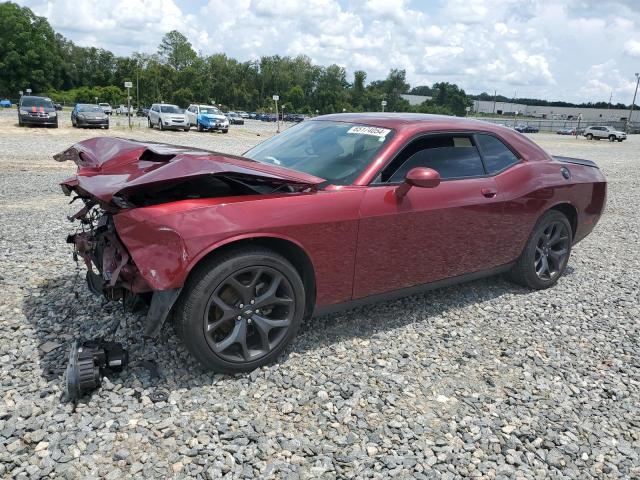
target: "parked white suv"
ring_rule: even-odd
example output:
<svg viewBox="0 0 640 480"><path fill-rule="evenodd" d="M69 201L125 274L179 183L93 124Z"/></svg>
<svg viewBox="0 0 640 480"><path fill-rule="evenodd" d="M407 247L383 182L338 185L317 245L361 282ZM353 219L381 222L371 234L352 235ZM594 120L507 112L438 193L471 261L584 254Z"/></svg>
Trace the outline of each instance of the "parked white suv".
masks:
<svg viewBox="0 0 640 480"><path fill-rule="evenodd" d="M99 103L98 105L106 115L112 115L113 111L111 105L108 103Z"/></svg>
<svg viewBox="0 0 640 480"><path fill-rule="evenodd" d="M184 110L175 105L169 104L153 104L148 114L148 125L150 129L157 125L161 130L170 129L177 129L186 131L190 131L190 124Z"/></svg>
<svg viewBox="0 0 640 480"><path fill-rule="evenodd" d="M133 107L129 107L126 105L119 105L121 106L117 107L115 111L116 115L125 115L129 114L131 116L133 113Z"/></svg>
<svg viewBox="0 0 640 480"><path fill-rule="evenodd" d="M215 106L206 105L192 104L187 108L186 113L190 126L196 126L198 131L210 130L212 131L219 130L227 134L229 127L229 122L225 115Z"/></svg>
<svg viewBox="0 0 640 480"><path fill-rule="evenodd" d="M612 127L604 126L588 126L584 131L584 136L589 140L593 139L598 140L605 138L609 139L612 142L616 140L619 142L621 142L627 138L626 133L617 130Z"/></svg>

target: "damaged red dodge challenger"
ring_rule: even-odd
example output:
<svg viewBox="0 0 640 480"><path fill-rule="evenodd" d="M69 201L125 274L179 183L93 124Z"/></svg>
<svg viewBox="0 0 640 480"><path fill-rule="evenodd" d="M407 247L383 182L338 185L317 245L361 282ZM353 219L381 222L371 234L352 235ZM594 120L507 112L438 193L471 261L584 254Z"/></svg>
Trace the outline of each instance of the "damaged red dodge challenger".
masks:
<svg viewBox="0 0 640 480"><path fill-rule="evenodd" d="M171 313L184 344L205 367L224 372L248 371L274 360L294 337L303 317L504 272L521 285L538 290L554 285L565 270L572 247L592 231L602 214L606 197L606 180L593 161L551 156L520 133L488 123L441 116L403 114L346 114L324 116L299 124L249 150L242 157L184 147L111 138L85 140L55 157L59 161L72 160L79 166L76 175L62 183L63 192L80 198L85 206L71 219L81 221L82 228L67 239L86 263L89 289L110 299L144 299L149 305L144 335L155 336Z"/></svg>

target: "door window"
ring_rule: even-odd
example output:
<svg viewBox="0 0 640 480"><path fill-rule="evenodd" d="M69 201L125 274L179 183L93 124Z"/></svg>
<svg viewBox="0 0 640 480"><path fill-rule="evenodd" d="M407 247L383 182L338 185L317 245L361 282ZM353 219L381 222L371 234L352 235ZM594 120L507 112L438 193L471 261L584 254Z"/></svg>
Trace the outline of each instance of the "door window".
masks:
<svg viewBox="0 0 640 480"><path fill-rule="evenodd" d="M491 135L481 134L475 135L475 141L484 161L488 174L494 174L503 170L514 164L518 163L519 159L515 155L504 143L497 138Z"/></svg>
<svg viewBox="0 0 640 480"><path fill-rule="evenodd" d="M485 172L481 158L471 136L459 135L437 135L420 138L409 144L383 172L380 179L382 182L399 183L403 181L407 173L412 169L418 167L425 167L434 169L439 173L442 179L449 179L482 176Z"/></svg>

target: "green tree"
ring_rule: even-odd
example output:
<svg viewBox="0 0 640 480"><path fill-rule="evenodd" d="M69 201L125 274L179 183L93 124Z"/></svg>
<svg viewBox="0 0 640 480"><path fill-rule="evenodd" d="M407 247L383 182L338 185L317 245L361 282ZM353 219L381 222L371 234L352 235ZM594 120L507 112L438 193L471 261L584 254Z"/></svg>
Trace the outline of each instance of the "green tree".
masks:
<svg viewBox="0 0 640 480"><path fill-rule="evenodd" d="M441 82L433 84L432 91L434 92L433 103L440 106L448 108L452 113L458 116L464 116L466 113L466 107L471 105L471 101L462 89L460 89L457 85L446 82Z"/></svg>
<svg viewBox="0 0 640 480"><path fill-rule="evenodd" d="M193 49L191 44L183 34L175 30L173 30L164 35L158 49L158 54L161 61L179 71L187 67L193 63L197 57L196 53Z"/></svg>
<svg viewBox="0 0 640 480"><path fill-rule="evenodd" d="M299 85L295 85L289 89L285 96L285 99L288 103L288 107L293 109L296 112L300 111L303 108L305 99L304 91L302 89Z"/></svg>
<svg viewBox="0 0 640 480"><path fill-rule="evenodd" d="M62 87L62 56L59 43L53 30L45 18L34 15L31 10L11 2L0 3L0 95L14 98L18 96L18 91L31 88L35 94L49 89Z"/></svg>

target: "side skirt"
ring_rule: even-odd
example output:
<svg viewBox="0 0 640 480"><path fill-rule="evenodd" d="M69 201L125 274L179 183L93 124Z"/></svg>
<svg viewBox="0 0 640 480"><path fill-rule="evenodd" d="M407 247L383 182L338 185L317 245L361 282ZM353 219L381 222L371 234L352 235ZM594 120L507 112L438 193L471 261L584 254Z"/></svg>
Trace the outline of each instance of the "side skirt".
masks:
<svg viewBox="0 0 640 480"><path fill-rule="evenodd" d="M388 301L436 289L467 282L483 278L500 274L509 271L515 262L490 269L448 278L434 282L414 286L374 295L369 296L341 303L323 306L316 306L312 316L317 316L334 313L355 308L366 305Z"/></svg>

